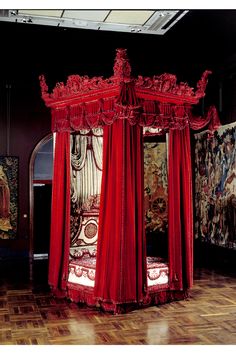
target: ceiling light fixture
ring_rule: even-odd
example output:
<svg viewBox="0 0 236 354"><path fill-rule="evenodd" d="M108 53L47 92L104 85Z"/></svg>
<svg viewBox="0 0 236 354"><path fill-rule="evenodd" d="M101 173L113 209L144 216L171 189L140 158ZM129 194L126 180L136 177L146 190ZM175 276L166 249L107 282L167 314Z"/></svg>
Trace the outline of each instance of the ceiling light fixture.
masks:
<svg viewBox="0 0 236 354"><path fill-rule="evenodd" d="M33 23L32 19L29 17L30 18L23 17L22 22L25 23Z"/></svg>

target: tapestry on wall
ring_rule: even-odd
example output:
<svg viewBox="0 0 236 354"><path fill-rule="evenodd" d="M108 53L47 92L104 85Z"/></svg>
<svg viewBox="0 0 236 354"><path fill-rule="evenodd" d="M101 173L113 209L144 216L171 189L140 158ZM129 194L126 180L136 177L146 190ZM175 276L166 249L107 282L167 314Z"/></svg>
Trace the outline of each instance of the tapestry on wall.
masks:
<svg viewBox="0 0 236 354"><path fill-rule="evenodd" d="M236 248L235 197L236 199L236 159L235 161L236 149L235 143L236 135L236 122L226 126L222 126L212 135L206 131L195 135L195 207L196 211L195 228L195 237L209 243L230 248Z"/></svg>
<svg viewBox="0 0 236 354"><path fill-rule="evenodd" d="M168 194L167 171L167 148L165 142L144 142L144 172L145 214L145 223L146 233L155 233L157 232L166 233L168 224Z"/></svg>
<svg viewBox="0 0 236 354"><path fill-rule="evenodd" d="M16 237L17 229L18 207L18 157L0 156L0 239L13 239Z"/></svg>

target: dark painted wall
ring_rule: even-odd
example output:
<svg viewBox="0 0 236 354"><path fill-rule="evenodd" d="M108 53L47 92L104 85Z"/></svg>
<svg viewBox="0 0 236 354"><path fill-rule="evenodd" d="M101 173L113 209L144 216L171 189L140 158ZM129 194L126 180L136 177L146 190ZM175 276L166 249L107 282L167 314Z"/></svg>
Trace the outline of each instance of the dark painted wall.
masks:
<svg viewBox="0 0 236 354"><path fill-rule="evenodd" d="M50 132L50 113L46 108L40 98L40 92L37 86L37 81L35 85L37 89L33 89L27 80L15 80L13 78L7 82L7 86L11 85L11 89L6 88L6 84L2 83L1 92L1 104L0 119L1 123L0 130L0 154L3 155L7 154L11 156L19 156L19 180L18 185L19 207L18 233L16 240L0 240L0 258L13 255L26 256L29 244L29 165L30 157L35 146L42 138ZM10 107L8 104L10 99Z"/></svg>
<svg viewBox="0 0 236 354"><path fill-rule="evenodd" d="M202 113L208 105L214 104L220 109L219 98L219 87L223 84L223 109L220 113L223 124L236 120L234 112L236 105L236 80L231 79L232 65L236 60L232 59L230 65L228 59L234 55L235 50L234 46L236 35L236 10L214 10L196 10L190 12L164 36L160 36L57 28L27 24L19 24L0 22L1 44L0 87L0 154L5 155L8 151L10 155L19 156L19 223L17 240L0 240L0 252L4 253L11 252L20 255L26 254L29 246L29 219L23 217L26 213L29 217L29 159L36 144L46 135L50 132L50 113L41 99L38 76L44 72L50 91L57 81L66 81L67 75L74 74L109 77L112 73L115 49L120 47L127 48L134 77L139 74L146 76L158 75L164 72L175 73L179 81L186 81L194 88L204 70L210 69L214 72L209 81L204 102L200 103L198 111ZM7 125L10 130L10 138L7 142Z"/></svg>

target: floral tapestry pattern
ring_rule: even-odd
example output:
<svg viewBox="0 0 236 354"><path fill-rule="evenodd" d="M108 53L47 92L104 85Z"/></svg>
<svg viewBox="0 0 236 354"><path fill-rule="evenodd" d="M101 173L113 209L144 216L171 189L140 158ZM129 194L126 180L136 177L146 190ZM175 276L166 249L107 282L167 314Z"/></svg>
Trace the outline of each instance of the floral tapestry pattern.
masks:
<svg viewBox="0 0 236 354"><path fill-rule="evenodd" d="M235 161L236 149L235 143L236 137L236 124L233 123L229 125L220 127L213 135L206 131L195 135L195 208L196 212L195 219L195 238L200 238L202 241L229 248L236 248L235 198L236 194L236 159Z"/></svg>
<svg viewBox="0 0 236 354"><path fill-rule="evenodd" d="M162 142L144 142L144 172L145 218L145 224L146 232L159 232L164 233L167 231L168 221L168 193L167 170L167 152L166 143Z"/></svg>
<svg viewBox="0 0 236 354"><path fill-rule="evenodd" d="M17 229L18 207L18 157L6 157L0 156L0 239L13 239L16 237Z"/></svg>

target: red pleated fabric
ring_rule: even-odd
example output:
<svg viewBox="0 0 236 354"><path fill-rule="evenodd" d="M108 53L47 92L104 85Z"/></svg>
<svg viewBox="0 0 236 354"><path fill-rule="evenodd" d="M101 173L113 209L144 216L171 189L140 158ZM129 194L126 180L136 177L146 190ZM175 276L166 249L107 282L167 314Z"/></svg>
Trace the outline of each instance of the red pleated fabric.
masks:
<svg viewBox="0 0 236 354"><path fill-rule="evenodd" d="M48 281L53 290L65 290L68 274L69 253L70 239L70 132L58 132L56 136L54 159L52 193L51 228L49 263L49 272Z"/></svg>
<svg viewBox="0 0 236 354"><path fill-rule="evenodd" d="M191 116L189 121L190 127L191 129L195 130L199 130L207 126L208 124L208 129L211 130L216 130L221 124L216 107L211 105L207 113L204 117L197 117Z"/></svg>
<svg viewBox="0 0 236 354"><path fill-rule="evenodd" d="M120 104L124 106L136 106L140 103L139 102L137 98L133 82L129 82L125 83L126 82L121 82L120 85L120 93L118 97L117 96L116 104Z"/></svg>
<svg viewBox="0 0 236 354"><path fill-rule="evenodd" d="M95 284L95 296L101 300L116 303L120 303L137 302L142 301L146 287L146 247L144 233L144 218L143 195L144 191L143 172L143 143L142 128L138 126L132 126L125 120L119 119L110 126L104 126L103 145L103 168L99 222L99 229L97 249L96 277Z"/></svg>
<svg viewBox="0 0 236 354"><path fill-rule="evenodd" d="M193 216L192 193L192 181L190 136L189 127L182 130L171 130L169 134L169 152L168 156L169 160L168 187L169 213L168 228L169 250L169 269L170 289L175 290L183 290L191 287L193 282Z"/></svg>

